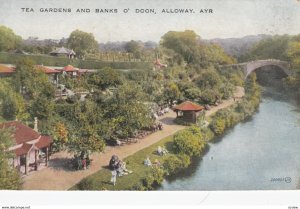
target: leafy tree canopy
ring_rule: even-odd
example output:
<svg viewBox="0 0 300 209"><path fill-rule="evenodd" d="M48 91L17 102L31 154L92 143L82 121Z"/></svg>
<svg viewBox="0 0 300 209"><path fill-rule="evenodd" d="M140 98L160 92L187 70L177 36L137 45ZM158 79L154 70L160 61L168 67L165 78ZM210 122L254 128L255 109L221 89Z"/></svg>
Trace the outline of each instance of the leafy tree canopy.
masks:
<svg viewBox="0 0 300 209"><path fill-rule="evenodd" d="M91 75L89 78L89 83L90 83L98 87L102 90L104 90L109 87L116 87L122 83L122 75L117 70L110 68L105 68L101 70L100 70L96 73Z"/></svg>
<svg viewBox="0 0 300 209"><path fill-rule="evenodd" d="M33 61L29 59L21 59L23 60L19 61L16 67L16 72L14 75L13 82L16 89L16 91L20 92L25 96L30 99L34 99L39 97L41 95L48 98L53 98L54 94L54 88L52 84L50 82L46 74L41 70L37 67L35 67Z"/></svg>
<svg viewBox="0 0 300 209"><path fill-rule="evenodd" d="M132 40L128 42L125 45L125 50L130 53L133 53L135 57L139 58L141 54L142 46L139 42Z"/></svg>
<svg viewBox="0 0 300 209"><path fill-rule="evenodd" d="M0 84L0 115L7 120L15 120L16 118L20 120L23 120L28 118L28 114L26 111L25 101L21 95L13 90L12 86L7 82L3 80Z"/></svg>
<svg viewBox="0 0 300 209"><path fill-rule="evenodd" d="M0 51L8 51L14 49L15 49L19 46L20 46L22 39L21 37L16 35L13 31L13 30L9 28L4 26L0 26Z"/></svg>
<svg viewBox="0 0 300 209"><path fill-rule="evenodd" d="M69 36L67 44L69 48L74 50L77 54L77 55L81 57L85 57L88 53L93 53L97 51L98 49L98 43L95 39L93 34L78 30L74 30Z"/></svg>
<svg viewBox="0 0 300 209"><path fill-rule="evenodd" d="M13 145L12 133L11 131L13 130L5 129L0 129L0 190L15 190L20 189L21 185L21 180L19 175L16 170L9 165L9 160L13 157L13 153L6 150Z"/></svg>

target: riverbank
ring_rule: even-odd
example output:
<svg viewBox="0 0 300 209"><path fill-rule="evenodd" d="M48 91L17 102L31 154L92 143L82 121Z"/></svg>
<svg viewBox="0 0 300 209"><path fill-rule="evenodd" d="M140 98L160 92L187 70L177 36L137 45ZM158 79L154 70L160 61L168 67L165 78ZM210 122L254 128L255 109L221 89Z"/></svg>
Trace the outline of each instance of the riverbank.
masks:
<svg viewBox="0 0 300 209"><path fill-rule="evenodd" d="M275 98L266 97L262 96L262 100L258 109L252 117L238 124L221 136L209 143L209 149L202 158L194 160L192 165L183 172L165 180L159 190L164 191L187 191L236 190L290 190L299 189L297 185L300 174L299 170L300 166L300 155L299 151L300 147L299 141L300 129L299 121L300 115L296 110L297 106L291 103L287 100L279 100Z"/></svg>
<svg viewBox="0 0 300 209"><path fill-rule="evenodd" d="M133 170L133 173L128 175L117 178L117 182L116 186L111 185L110 181L111 173L109 169L101 169L96 173L84 179L78 184L71 188L71 190L145 190L154 189L149 186L149 181L155 181L155 177L161 179L161 171L156 169L153 177L153 169L149 167L143 165L143 160L148 156L152 162L157 160L163 165L169 164L168 166L171 170L178 171L178 166L182 166L186 167L191 162L183 162L186 161L190 161L191 156L183 157L178 157L178 153L173 150L173 136L169 136L150 146L126 158L120 158L127 163L127 167L129 170ZM207 119L218 111L222 109L227 108L242 100L241 99L245 94L243 88L239 87L235 94L235 99L231 99L224 101L218 106L214 107L209 111L206 112L206 117ZM157 156L156 151L158 146L162 146L169 150L169 154L165 156ZM172 165L170 165L170 159L172 159ZM144 183L148 184L146 188ZM169 172L169 176L173 174ZM108 164L108 160L106 164Z"/></svg>

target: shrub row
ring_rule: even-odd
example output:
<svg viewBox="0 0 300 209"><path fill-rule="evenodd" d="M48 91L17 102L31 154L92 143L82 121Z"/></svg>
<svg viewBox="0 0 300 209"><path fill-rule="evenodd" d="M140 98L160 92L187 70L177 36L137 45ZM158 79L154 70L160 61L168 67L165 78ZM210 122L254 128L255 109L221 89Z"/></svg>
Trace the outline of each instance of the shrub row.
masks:
<svg viewBox="0 0 300 209"><path fill-rule="evenodd" d="M236 105L231 108L219 110L212 118L212 120L209 126L212 132L216 135L220 135L224 133L226 129L233 127L233 126L242 121L252 116L253 114L257 109L259 105L260 101L260 90L256 84L252 86L251 91L248 91L242 101L241 101Z"/></svg>

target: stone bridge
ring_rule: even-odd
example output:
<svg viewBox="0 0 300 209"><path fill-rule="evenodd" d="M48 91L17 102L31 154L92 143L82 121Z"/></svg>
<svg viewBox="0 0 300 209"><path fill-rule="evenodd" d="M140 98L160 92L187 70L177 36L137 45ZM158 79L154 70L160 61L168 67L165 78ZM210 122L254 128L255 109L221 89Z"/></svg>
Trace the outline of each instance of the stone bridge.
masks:
<svg viewBox="0 0 300 209"><path fill-rule="evenodd" d="M276 66L283 70L285 74L289 76L290 74L291 76L292 72L290 69L290 65L288 62L274 59L270 59L266 60L259 60L242 63L235 64L231 65L224 65L224 67L233 67L231 66L241 67L244 72L246 76L245 78L246 78L254 71L259 68L266 66Z"/></svg>

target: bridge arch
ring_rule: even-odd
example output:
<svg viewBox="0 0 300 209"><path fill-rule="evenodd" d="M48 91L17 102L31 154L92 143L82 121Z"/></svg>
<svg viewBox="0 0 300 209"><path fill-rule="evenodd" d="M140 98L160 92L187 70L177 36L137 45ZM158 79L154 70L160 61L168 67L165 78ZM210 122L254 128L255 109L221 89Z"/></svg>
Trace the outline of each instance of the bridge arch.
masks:
<svg viewBox="0 0 300 209"><path fill-rule="evenodd" d="M268 60L261 60L253 61L245 63L244 64L244 68L246 74L246 78L253 72L259 68L266 66L276 66L280 68L287 76L291 75L291 71L289 70L289 66L290 67L288 62L278 60L270 59Z"/></svg>

